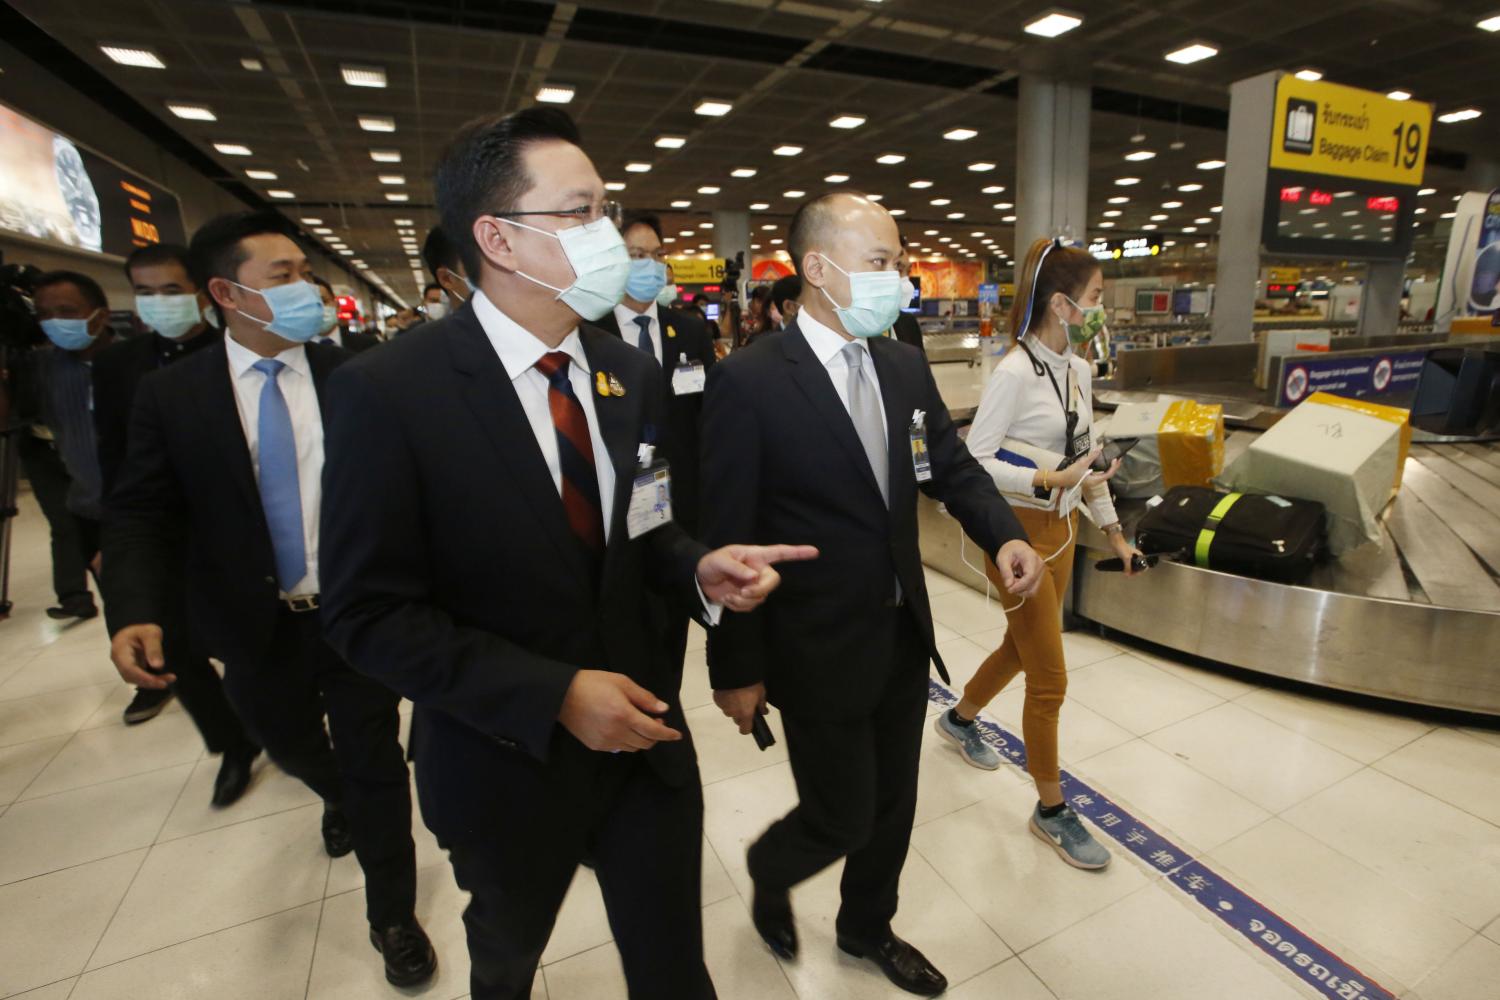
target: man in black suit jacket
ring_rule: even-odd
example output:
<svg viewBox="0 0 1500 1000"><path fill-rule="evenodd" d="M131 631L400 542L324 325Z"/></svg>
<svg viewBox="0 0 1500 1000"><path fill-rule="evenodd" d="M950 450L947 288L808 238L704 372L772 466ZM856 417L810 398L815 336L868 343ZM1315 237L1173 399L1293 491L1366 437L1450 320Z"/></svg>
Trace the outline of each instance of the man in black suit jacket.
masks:
<svg viewBox="0 0 1500 1000"><path fill-rule="evenodd" d="M750 847L748 863L755 886L753 920L769 946L785 959L796 955L797 942L787 890L846 855L837 943L845 952L874 959L893 982L912 992L933 995L947 987L945 978L890 928L914 813L928 661L948 680L936 647L918 545L916 490L942 501L972 538L1014 576L1014 593L1034 591L1044 568L1003 498L960 440L921 354L881 334L899 306L894 283L863 272L887 272L891 280L899 248L896 224L880 205L856 195L835 194L807 203L792 220L789 243L804 284L799 317L791 327L732 355L713 371L705 408L704 509L706 539L769 538L784 532L813 530L819 561L788 567L779 599L752 614L730 612L709 636L709 663L717 704L747 732L768 698L780 708L801 803Z"/></svg>
<svg viewBox="0 0 1500 1000"><path fill-rule="evenodd" d="M338 346L351 353L357 354L376 346L380 343L379 338L353 330L345 331L340 327L338 320L338 305L337 298L330 284L320 277L311 276L310 280L318 287L323 307L323 327L319 335L314 341L320 344Z"/></svg>
<svg viewBox="0 0 1500 1000"><path fill-rule="evenodd" d="M137 313L151 333L114 344L96 356L92 366L93 406L104 498L106 502L127 456L129 422L138 385L148 374L221 342L222 336L201 318L206 302L190 272L187 248L168 244L155 244L135 250L126 260L125 271L135 293ZM223 756L212 797L214 807L225 807L237 800L249 786L252 762L260 750L247 736L225 697L220 677L192 637L180 576L166 607L164 627L165 654L177 679L169 688L161 678L132 666L121 674L138 688L136 702L174 692L200 731L209 753ZM106 619L115 629L124 624L112 615L113 606L105 605Z"/></svg>
<svg viewBox="0 0 1500 1000"><path fill-rule="evenodd" d="M581 858L592 856L632 997L698 1000L715 996L702 955L700 882L702 799L696 761L677 696L681 670L662 645L657 599L713 619L707 600L746 610L761 601L778 580L772 561L816 555L798 548L731 547L711 553L674 524L652 517L658 479L653 447L667 422L660 370L646 354L578 321L608 311L623 291L625 255L599 178L565 112L541 107L465 125L442 155L434 183L445 232L454 238L479 289L460 310L342 368L330 387L324 574L329 637L351 664L414 701L412 742L423 817L449 853L459 885L473 894L465 914L474 1000L525 999L562 900Z"/></svg>
<svg viewBox="0 0 1500 1000"><path fill-rule="evenodd" d="M245 213L214 219L195 234L191 250L195 269L226 317L225 341L144 378L137 392L127 457L110 500L104 555L114 661L121 670L155 668L170 682L174 666L163 654L163 624L170 624L170 601L185 566L192 624L210 652L225 661L225 689L239 716L275 762L324 798L324 846L333 857L355 850L364 873L371 941L384 956L386 976L395 985L413 985L431 977L437 957L414 915L416 883L408 772L401 752L397 695L349 669L322 639L319 623L319 515L324 444L322 408L328 377L349 356L337 347L310 344L322 320L316 289L305 281L307 262L280 215Z"/></svg>
<svg viewBox="0 0 1500 1000"><path fill-rule="evenodd" d="M914 314L903 312L899 313L891 328L891 335L901 342L916 347L925 356L925 347L919 322ZM898 270L904 283L902 291L908 298L902 302L903 308L910 300L911 291L910 278L910 260L907 239L901 237L901 252L898 262Z"/></svg>

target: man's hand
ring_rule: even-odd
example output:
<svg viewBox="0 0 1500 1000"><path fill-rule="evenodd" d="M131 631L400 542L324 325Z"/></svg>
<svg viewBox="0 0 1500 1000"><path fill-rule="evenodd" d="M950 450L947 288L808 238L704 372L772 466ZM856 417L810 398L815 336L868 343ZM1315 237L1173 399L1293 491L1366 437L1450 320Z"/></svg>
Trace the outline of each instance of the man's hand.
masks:
<svg viewBox="0 0 1500 1000"><path fill-rule="evenodd" d="M111 659L123 680L136 687L157 690L164 689L177 679L169 673L151 673L146 667L162 670L166 665L163 649L163 629L155 624L129 625L116 633L111 642Z"/></svg>
<svg viewBox="0 0 1500 1000"><path fill-rule="evenodd" d="M758 607L779 584L781 576L771 567L780 562L817 559L818 551L814 546L784 545L757 546L747 545L729 545L706 554L697 565L697 580L705 596L711 601L737 612L746 612Z"/></svg>
<svg viewBox="0 0 1500 1000"><path fill-rule="evenodd" d="M736 723L742 736L750 733L756 716L767 714L765 686L762 682L747 687L714 691L714 701L724 714Z"/></svg>
<svg viewBox="0 0 1500 1000"><path fill-rule="evenodd" d="M995 562L1006 582L1006 590L1014 595L1029 598L1037 591L1043 579L1045 564L1041 557L1027 541L1013 540L1004 544L995 557Z"/></svg>
<svg viewBox="0 0 1500 1000"><path fill-rule="evenodd" d="M669 706L622 674L604 671L583 669L577 672L566 693L558 719L582 744L594 751L646 751L658 743L682 740L682 734L652 717L666 712Z"/></svg>

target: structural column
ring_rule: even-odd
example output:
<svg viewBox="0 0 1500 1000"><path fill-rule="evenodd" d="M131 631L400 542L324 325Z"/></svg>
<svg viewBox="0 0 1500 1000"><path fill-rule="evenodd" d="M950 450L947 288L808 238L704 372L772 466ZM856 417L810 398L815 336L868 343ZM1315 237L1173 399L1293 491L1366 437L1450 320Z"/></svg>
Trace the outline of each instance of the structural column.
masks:
<svg viewBox="0 0 1500 1000"><path fill-rule="evenodd" d="M1214 345L1252 342L1254 309L1261 262L1261 235L1277 73L1273 72L1234 83L1231 87L1231 103L1224 183L1212 317Z"/></svg>
<svg viewBox="0 0 1500 1000"><path fill-rule="evenodd" d="M1400 300L1403 293L1405 262L1401 260L1370 262L1367 266L1366 283L1361 295L1358 317L1357 336L1362 337L1391 336L1396 334L1400 315Z"/></svg>
<svg viewBox="0 0 1500 1000"><path fill-rule="evenodd" d="M1087 211L1091 93L1087 84L1025 73L1019 80L1018 149L1015 194L1017 220L1015 258L1019 270L1031 243L1038 238L1060 236L1081 241L1087 237Z"/></svg>
<svg viewBox="0 0 1500 1000"><path fill-rule="evenodd" d="M737 290L743 303L745 282L749 279L751 264L749 212L744 211L714 211L712 215L714 254L730 262L740 253L744 253L744 267Z"/></svg>

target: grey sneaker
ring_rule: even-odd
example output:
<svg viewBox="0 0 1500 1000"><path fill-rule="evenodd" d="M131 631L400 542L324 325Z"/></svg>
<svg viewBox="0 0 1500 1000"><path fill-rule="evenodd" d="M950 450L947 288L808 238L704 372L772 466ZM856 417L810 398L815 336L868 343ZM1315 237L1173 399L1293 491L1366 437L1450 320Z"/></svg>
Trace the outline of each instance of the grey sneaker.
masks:
<svg viewBox="0 0 1500 1000"><path fill-rule="evenodd" d="M982 735L977 724L966 727L955 724L950 717L950 710L944 710L936 719L934 725L935 730L958 748L966 762L977 768L988 770L997 770L1000 765L1000 760L996 752L983 742Z"/></svg>
<svg viewBox="0 0 1500 1000"><path fill-rule="evenodd" d="M1110 852L1092 836L1072 809L1065 806L1061 813L1051 818L1042 817L1039 802L1031 817L1029 828L1036 837L1053 848L1065 862L1076 868L1087 870L1099 870L1108 866L1111 860Z"/></svg>

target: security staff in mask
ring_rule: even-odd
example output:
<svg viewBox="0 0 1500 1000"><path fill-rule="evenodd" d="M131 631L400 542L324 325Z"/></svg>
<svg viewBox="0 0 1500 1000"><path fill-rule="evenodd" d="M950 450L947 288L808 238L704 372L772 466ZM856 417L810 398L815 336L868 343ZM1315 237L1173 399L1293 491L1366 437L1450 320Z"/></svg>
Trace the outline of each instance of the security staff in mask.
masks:
<svg viewBox="0 0 1500 1000"><path fill-rule="evenodd" d="M464 305L473 294L474 288L470 281L457 249L444 232L440 224L430 230L423 244L421 253L424 263L434 280L441 288L445 297L445 305L434 303L428 306L429 318L433 320L440 319Z"/></svg>
<svg viewBox="0 0 1500 1000"><path fill-rule="evenodd" d="M377 345L380 341L375 337L352 330L344 331L339 321L339 311L337 297L329 283L317 276L311 276L310 280L317 286L322 306L322 325L318 336L313 339L316 343L341 347L353 353L359 353Z"/></svg>

